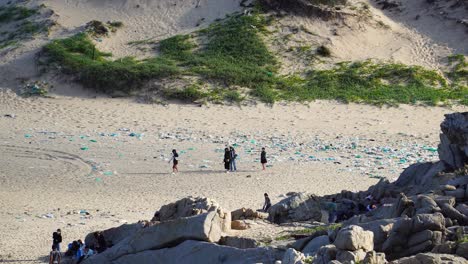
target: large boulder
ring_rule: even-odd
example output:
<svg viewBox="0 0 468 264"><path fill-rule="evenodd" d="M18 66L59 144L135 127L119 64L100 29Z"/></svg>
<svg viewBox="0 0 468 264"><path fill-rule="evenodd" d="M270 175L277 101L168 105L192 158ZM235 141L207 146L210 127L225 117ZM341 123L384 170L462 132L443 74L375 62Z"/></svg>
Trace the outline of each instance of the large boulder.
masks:
<svg viewBox="0 0 468 264"><path fill-rule="evenodd" d="M283 258L282 260L282 264L304 264L305 262L305 258L304 254L293 249L294 248L289 248L285 253Z"/></svg>
<svg viewBox="0 0 468 264"><path fill-rule="evenodd" d="M441 124L441 129L443 133L440 136L440 143L438 148L439 158L450 168L454 170L465 167L463 166L468 163L468 111L463 113L454 113L445 115L445 120Z"/></svg>
<svg viewBox="0 0 468 264"><path fill-rule="evenodd" d="M125 255L112 262L114 264L131 264L135 263L142 264L182 264L205 263L222 263L226 264L249 263L256 263L273 264L280 256L276 251L270 248L240 249L230 247L222 246L216 244L189 240L175 247L156 250L149 250L135 254ZM85 262L88 263L101 263L99 262Z"/></svg>
<svg viewBox="0 0 468 264"><path fill-rule="evenodd" d="M336 259L337 251L337 249L335 245L328 245L322 247L318 250L316 255L313 259L313 264L327 264L332 261Z"/></svg>
<svg viewBox="0 0 468 264"><path fill-rule="evenodd" d="M447 254L424 253L421 253L414 256L407 257L403 258L390 262L392 264L466 264L467 260L461 257L453 255Z"/></svg>
<svg viewBox="0 0 468 264"><path fill-rule="evenodd" d="M254 248L258 246L258 244L256 240L251 238L238 237L230 236L225 236L220 239L219 244L231 247L233 247L241 249Z"/></svg>
<svg viewBox="0 0 468 264"><path fill-rule="evenodd" d="M467 259L468 261L468 242L464 242L466 243L460 243L457 248L456 253L458 255Z"/></svg>
<svg viewBox="0 0 468 264"><path fill-rule="evenodd" d="M320 204L320 200L316 196L304 193L298 193L285 199L274 205L270 207L268 211L269 215L268 220L275 223L295 222L304 221L321 221L322 215Z"/></svg>
<svg viewBox="0 0 468 264"><path fill-rule="evenodd" d="M316 254L320 247L330 244L329 238L328 235L322 235L324 236L319 236L313 239L303 248L302 252L307 256L312 256Z"/></svg>
<svg viewBox="0 0 468 264"><path fill-rule="evenodd" d="M222 224L223 231L228 232L230 229L231 220L231 216L230 212L226 211L220 207L218 203L210 198L202 197L187 197L172 203L168 204L161 207L154 215L152 219L153 222L161 222L178 219L179 218L192 216L202 214L213 211L217 212L220 218L224 220Z"/></svg>
<svg viewBox="0 0 468 264"><path fill-rule="evenodd" d="M252 220L259 219L263 219L267 218L267 214L255 211L251 209L247 208L241 208L231 212L231 219L232 221L239 220L243 220L247 219Z"/></svg>
<svg viewBox="0 0 468 264"><path fill-rule="evenodd" d="M175 220L163 222L159 224L146 228L124 239L117 244L101 253L82 263L109 263L125 255L136 254L143 251L175 246L186 240L197 240L211 242L219 242L222 232L222 220L216 212L210 212L203 214L186 218L180 218Z"/></svg>
<svg viewBox="0 0 468 264"><path fill-rule="evenodd" d="M382 247L382 245L388 237L389 234L392 229L394 224L398 221L398 218L395 218L391 219L385 219L368 222L365 223L355 224L361 227L365 230L367 231L371 231L373 233L374 241L373 239L374 245L374 249L380 251L381 251Z"/></svg>
<svg viewBox="0 0 468 264"><path fill-rule="evenodd" d="M442 184L449 180L438 173L445 171L447 169L445 163L441 162L435 162L433 163L429 162L427 163L417 163L412 165L405 169L394 184L397 187L402 191L407 194L416 194L425 193L429 191L438 188Z"/></svg>
<svg viewBox="0 0 468 264"><path fill-rule="evenodd" d="M142 230L144 225L141 223L135 223L133 224L125 224L118 227L112 228L102 231L101 232L103 235L105 239L108 244L113 245L117 244L121 241L127 237L132 235ZM89 234L85 237L85 244L88 245L94 245L96 244L96 240L94 236L94 232Z"/></svg>
<svg viewBox="0 0 468 264"><path fill-rule="evenodd" d="M372 251L374 246L373 242L373 238L374 234L370 231L365 231L361 226L351 225L340 230L334 242L335 245L338 249L350 251L355 251L361 249L365 251L365 252Z"/></svg>
<svg viewBox="0 0 468 264"><path fill-rule="evenodd" d="M355 251L338 250L336 258L336 260L340 262L341 263L360 263L366 256L366 252L363 251L365 250L360 249Z"/></svg>

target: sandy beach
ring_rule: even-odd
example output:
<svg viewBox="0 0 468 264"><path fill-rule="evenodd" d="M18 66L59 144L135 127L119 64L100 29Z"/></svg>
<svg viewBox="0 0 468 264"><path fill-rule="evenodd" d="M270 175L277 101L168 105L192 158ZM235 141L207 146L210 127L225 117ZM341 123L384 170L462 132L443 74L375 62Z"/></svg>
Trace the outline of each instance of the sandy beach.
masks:
<svg viewBox="0 0 468 264"><path fill-rule="evenodd" d="M390 108L328 102L315 102L308 105L238 106L149 105L136 103L131 99L87 98L65 97L26 99L4 89L0 98L0 146L2 153L0 161L0 179L1 223L0 260L16 263L41 263L49 250L51 233L57 228L62 228L65 243L81 238L89 232L150 218L160 206L187 196L205 196L215 199L225 208L232 210L242 207L261 208L263 192L268 192L273 202L277 202L287 193L293 191L305 191L323 195L345 190L364 190L382 177L392 180L411 162L437 159L432 148L437 147L440 123L445 113L467 110L463 107L439 108L404 106ZM227 144L235 146L239 154L238 173L224 173L222 162L222 150ZM172 175L168 160L173 147L181 153L180 174ZM258 152L262 146L266 147L270 162L266 172L261 171Z"/></svg>

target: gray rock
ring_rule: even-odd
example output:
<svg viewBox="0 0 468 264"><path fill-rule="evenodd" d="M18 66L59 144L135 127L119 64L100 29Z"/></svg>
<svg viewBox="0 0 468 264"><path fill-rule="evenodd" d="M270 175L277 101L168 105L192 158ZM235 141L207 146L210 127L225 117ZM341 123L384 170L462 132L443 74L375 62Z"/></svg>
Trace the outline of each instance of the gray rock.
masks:
<svg viewBox="0 0 468 264"><path fill-rule="evenodd" d="M468 260L468 242L464 242L466 243L460 243L457 248L456 250L456 254L462 257L463 257Z"/></svg>
<svg viewBox="0 0 468 264"><path fill-rule="evenodd" d="M441 129L443 133L440 136L441 141L439 145L438 150L440 160L447 164L450 168L454 169L463 168L467 160L468 156L468 111L463 113L457 113L449 114L445 115L445 120L441 124Z"/></svg>
<svg viewBox="0 0 468 264"><path fill-rule="evenodd" d="M222 246L216 244L190 240L172 248L166 248L158 250L149 250L135 254L127 255L119 258L111 263L114 264L131 264L135 263L142 264L182 264L205 263L222 263L226 264L249 263L255 263L274 264L279 255L275 250L267 248L243 249L239 249L230 247ZM88 262L91 263L100 263L98 262Z"/></svg>
<svg viewBox="0 0 468 264"><path fill-rule="evenodd" d="M373 232L374 236L374 247L377 251L381 251L382 249L382 245L388 237L388 236L394 225L398 220L398 218L393 218L395 219L385 219L358 224L356 224L364 229L364 230Z"/></svg>
<svg viewBox="0 0 468 264"><path fill-rule="evenodd" d="M466 264L466 259L463 258L458 256L446 254L425 253L421 253L414 256L402 258L391 262L389 263L394 264Z"/></svg>
<svg viewBox="0 0 468 264"><path fill-rule="evenodd" d="M432 240L433 232L429 230L425 230L420 232L410 235L412 236L408 239L407 245L410 247L417 245L429 240Z"/></svg>
<svg viewBox="0 0 468 264"><path fill-rule="evenodd" d="M462 214L465 214L463 215L468 216L468 205L464 204L459 204L454 208L457 210Z"/></svg>
<svg viewBox="0 0 468 264"><path fill-rule="evenodd" d="M258 246L258 244L256 240L255 239L239 237L225 236L220 239L219 244L222 245L243 249L254 248Z"/></svg>
<svg viewBox="0 0 468 264"><path fill-rule="evenodd" d="M438 212L442 211L441 210L435 201L430 197L426 195L418 195L415 203L416 213L417 214L430 214Z"/></svg>
<svg viewBox="0 0 468 264"><path fill-rule="evenodd" d="M447 242L435 246L431 251L432 253L445 254L455 254L457 248L457 244L455 242L451 241L447 241Z"/></svg>
<svg viewBox="0 0 468 264"><path fill-rule="evenodd" d="M461 213L456 209L450 205L448 204L441 204L442 213L446 216L452 219L452 220L456 220L459 224L464 225L468 225L468 216L465 215Z"/></svg>
<svg viewBox="0 0 468 264"><path fill-rule="evenodd" d="M315 196L304 193L300 193L289 197L270 207L268 211L269 215L268 220L275 223L295 222L312 220L316 221L320 221L322 216L319 199Z"/></svg>
<svg viewBox="0 0 468 264"><path fill-rule="evenodd" d="M285 253L283 258L282 260L282 264L304 264L305 257L302 253L295 250L291 248L289 248Z"/></svg>
<svg viewBox="0 0 468 264"><path fill-rule="evenodd" d="M364 264L386 264L387 262L384 253L378 253L374 251L369 251L371 252L367 252L365 257L362 262Z"/></svg>
<svg viewBox="0 0 468 264"><path fill-rule="evenodd" d="M320 247L330 244L329 237L326 235L323 236L320 236L313 239L303 248L302 252L307 256L312 256L316 254Z"/></svg>
<svg viewBox="0 0 468 264"><path fill-rule="evenodd" d="M125 224L118 227L113 228L102 231L101 232L103 235L106 241L107 242L113 245L117 244L121 241L127 237L132 235L138 232L143 229L143 224L141 223L137 223L133 224ZM94 232L89 234L85 237L85 244L88 245L94 245L96 244L96 240L94 237Z"/></svg>
<svg viewBox="0 0 468 264"><path fill-rule="evenodd" d="M217 242L220 240L222 231L222 220L216 212L211 212L187 218L180 218L175 220L163 222L159 224L143 229L139 232L132 235L126 238L102 253L92 257L82 263L108 263L126 255L134 254L148 250L160 249L166 247L177 245L186 240L191 240L195 239L200 241Z"/></svg>
<svg viewBox="0 0 468 264"><path fill-rule="evenodd" d="M321 247L319 250L318 250L316 255L313 259L313 264L327 264L333 260L335 260L336 259L337 249L335 246L336 245L329 245Z"/></svg>
<svg viewBox="0 0 468 264"><path fill-rule="evenodd" d="M362 249L361 249L354 251L338 250L336 258L336 260L342 263L356 263L360 262L365 258L366 254Z"/></svg>
<svg viewBox="0 0 468 264"><path fill-rule="evenodd" d="M334 242L335 246L339 249L343 250L354 251L362 248L365 252L373 250L373 238L374 234L369 231L365 231L361 226L351 225L340 230Z"/></svg>

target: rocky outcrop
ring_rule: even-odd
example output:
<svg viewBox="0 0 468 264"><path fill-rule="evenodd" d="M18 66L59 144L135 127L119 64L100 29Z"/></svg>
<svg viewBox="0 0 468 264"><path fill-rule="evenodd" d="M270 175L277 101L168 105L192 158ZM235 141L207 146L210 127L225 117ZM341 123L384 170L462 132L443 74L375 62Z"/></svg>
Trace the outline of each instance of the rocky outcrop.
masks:
<svg viewBox="0 0 468 264"><path fill-rule="evenodd" d="M463 113L454 113L445 115L445 119L441 125L442 134L440 136L440 142L438 150L440 160L446 164L450 168L454 170L456 169L463 168L468 162L468 112Z"/></svg>
<svg viewBox="0 0 468 264"><path fill-rule="evenodd" d="M434 214L425 214L417 215L412 218L404 217L395 223L387 239L382 246L382 250L392 259L413 255L422 252L430 251L436 244L441 244L444 238L445 228L445 219L443 215L439 213Z"/></svg>
<svg viewBox="0 0 468 264"><path fill-rule="evenodd" d="M302 252L307 256L312 256L316 254L319 249L323 246L329 245L330 243L328 235L322 235L324 236L319 236L313 239L309 242L307 244L303 249Z"/></svg>
<svg viewBox="0 0 468 264"><path fill-rule="evenodd" d="M231 247L233 247L241 249L255 248L259 245L258 244L256 240L251 238L237 237L229 236L225 236L220 239L219 244Z"/></svg>
<svg viewBox="0 0 468 264"><path fill-rule="evenodd" d="M158 249L177 245L186 240L197 240L211 242L217 242L220 240L222 231L222 220L215 211L187 218L181 218L174 220L161 223L144 229L134 234L129 236L104 252L91 258L83 263L109 263L118 259L126 255L136 254L144 251Z"/></svg>
<svg viewBox="0 0 468 264"><path fill-rule="evenodd" d="M394 261L390 262L390 264L466 264L467 260L461 257L453 255L445 254L425 253L421 253L414 256L402 258Z"/></svg>
<svg viewBox="0 0 468 264"><path fill-rule="evenodd" d="M312 220L313 221L321 221L322 215L320 201L316 196L304 193L298 193L283 200L269 208L268 212L269 214L268 220L275 223L295 222Z"/></svg>
<svg viewBox="0 0 468 264"><path fill-rule="evenodd" d="M116 264L129 264L133 263L144 264L182 264L205 263L222 263L226 264L249 263L256 263L273 264L280 254L279 254L274 250L266 248L244 249L240 249L218 245L211 243L189 240L175 247L156 250L150 250L138 253L123 256L111 263ZM101 263L99 262L85 262L88 263Z"/></svg>
<svg viewBox="0 0 468 264"><path fill-rule="evenodd" d="M338 232L338 234L334 243L337 248L343 250L354 251L362 249L366 252L372 251L374 246L373 239L374 234L370 231L366 231L361 227L353 225L342 229Z"/></svg>
<svg viewBox="0 0 468 264"><path fill-rule="evenodd" d="M130 236L142 230L144 225L141 223L136 223L132 224L125 224L118 227L117 227L102 231L101 232L104 237L106 241L109 245L113 245L117 244L121 241ZM96 244L96 240L94 236L94 233L91 233L86 236L85 240L85 244L88 245L94 245Z"/></svg>
<svg viewBox="0 0 468 264"><path fill-rule="evenodd" d="M229 231L231 224L231 213L221 208L217 202L209 198L203 197L187 197L172 203L162 206L154 215L151 221L154 222L162 222L166 221L173 220L184 217L188 217L206 213L208 212L215 211L222 220L223 218L222 225L223 231Z"/></svg>
<svg viewBox="0 0 468 264"><path fill-rule="evenodd" d="M289 248L285 253L281 263L284 264L304 264L305 258L304 254L295 250L291 248Z"/></svg>
<svg viewBox="0 0 468 264"><path fill-rule="evenodd" d="M267 218L268 215L264 213L258 212L251 209L245 208L241 208L231 212L231 219L232 221L239 220L243 220L247 219L252 220L259 219L263 219Z"/></svg>

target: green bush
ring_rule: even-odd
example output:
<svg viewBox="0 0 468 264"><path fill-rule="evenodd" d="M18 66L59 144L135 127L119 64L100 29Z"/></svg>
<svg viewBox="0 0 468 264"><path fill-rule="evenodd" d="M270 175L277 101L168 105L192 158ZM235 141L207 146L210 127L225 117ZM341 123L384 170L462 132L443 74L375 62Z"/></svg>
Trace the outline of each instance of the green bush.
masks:
<svg viewBox="0 0 468 264"><path fill-rule="evenodd" d="M120 59L112 61L107 59L111 54L98 51L93 43L85 33L81 33L67 39L53 41L44 48L50 62L60 65L63 71L70 74L76 74L80 80L85 86L106 92L111 92L116 90L126 92L136 89L144 85L148 81L152 79L162 78L178 74L179 70L171 60L161 57L140 61L130 57Z"/></svg>
<svg viewBox="0 0 468 264"><path fill-rule="evenodd" d="M170 99L176 99L188 102L194 102L203 98L207 97L206 93L200 90L200 88L196 85L192 84L181 90L166 90L165 92L165 96Z"/></svg>
<svg viewBox="0 0 468 264"><path fill-rule="evenodd" d="M17 21L25 19L34 15L38 13L38 9L31 9L21 6L14 5L12 6L0 6L0 24L4 23L8 23L12 21Z"/></svg>

